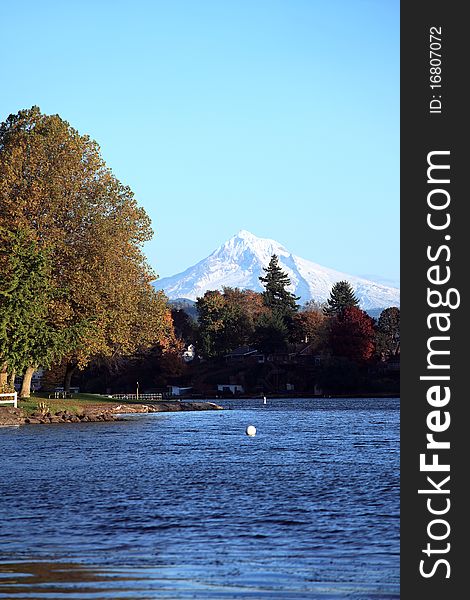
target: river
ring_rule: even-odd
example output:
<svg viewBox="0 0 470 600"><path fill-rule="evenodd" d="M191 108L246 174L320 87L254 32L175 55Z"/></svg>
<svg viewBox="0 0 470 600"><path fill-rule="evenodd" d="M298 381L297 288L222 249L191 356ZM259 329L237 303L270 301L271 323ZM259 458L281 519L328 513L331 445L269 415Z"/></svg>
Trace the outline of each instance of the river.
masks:
<svg viewBox="0 0 470 600"><path fill-rule="evenodd" d="M29 426L0 429L1 476L0 489L0 598L135 599L290 599L366 600L399 598L399 399L269 399L266 405L258 399L219 401L228 410L218 411L135 415L121 422ZM248 423L258 428L255 438L244 435Z"/></svg>

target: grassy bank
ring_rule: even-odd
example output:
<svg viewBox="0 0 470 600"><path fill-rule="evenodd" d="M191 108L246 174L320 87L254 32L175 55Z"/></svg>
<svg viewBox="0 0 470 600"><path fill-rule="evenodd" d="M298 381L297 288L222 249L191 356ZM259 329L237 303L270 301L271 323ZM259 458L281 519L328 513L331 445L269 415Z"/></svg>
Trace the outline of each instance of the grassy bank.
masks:
<svg viewBox="0 0 470 600"><path fill-rule="evenodd" d="M107 403L112 404L116 404L116 400L103 395L95 394L74 394L72 398L68 399L53 399L49 398L47 393L38 392L28 399L19 401L18 405L26 414L30 414L38 410L38 404L42 402L48 406L51 413L68 410L67 411L74 414L82 414L85 408L95 405L102 405Z"/></svg>

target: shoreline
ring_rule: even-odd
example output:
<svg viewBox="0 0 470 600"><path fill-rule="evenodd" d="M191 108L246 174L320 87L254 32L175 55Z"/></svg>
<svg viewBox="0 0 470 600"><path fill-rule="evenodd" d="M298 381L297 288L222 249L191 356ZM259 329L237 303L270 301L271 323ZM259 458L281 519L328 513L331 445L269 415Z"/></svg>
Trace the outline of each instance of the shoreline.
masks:
<svg viewBox="0 0 470 600"><path fill-rule="evenodd" d="M161 412L172 412L216 410L222 410L224 408L212 402L204 402L159 401L151 404L131 404L125 403L99 404L83 406L81 412L74 412L67 410L41 412L37 411L29 413L21 408L5 407L0 408L0 427L44 424L85 423L89 422L122 421L121 415L132 414L145 414Z"/></svg>
<svg viewBox="0 0 470 600"><path fill-rule="evenodd" d="M240 400L238 401L259 400L264 396L243 395L231 396L214 395L201 399L189 396L183 397L179 400L160 400L147 403L125 402L104 402L82 403L75 401L75 410L68 407L59 410L49 407L46 411L33 410L22 407L16 408L4 406L0 408L0 427L45 424L78 423L112 421L124 421L123 415L140 414L147 414L159 412L183 412L217 410L225 410L225 408L211 401ZM271 400L291 398L319 399L346 399L375 398L379 399L394 398L400 400L400 394L346 394L342 395L270 394L266 397Z"/></svg>
<svg viewBox="0 0 470 600"><path fill-rule="evenodd" d="M222 396L224 395L209 394L205 395L202 401L209 400L252 400L263 399L264 394L267 399L324 399L343 398L347 399L364 398L400 398L400 392L372 393L359 393L337 394L321 394L297 393L292 392L288 393L271 393L252 395L246 394L232 395ZM201 397L197 396L181 396L182 401L196 401Z"/></svg>

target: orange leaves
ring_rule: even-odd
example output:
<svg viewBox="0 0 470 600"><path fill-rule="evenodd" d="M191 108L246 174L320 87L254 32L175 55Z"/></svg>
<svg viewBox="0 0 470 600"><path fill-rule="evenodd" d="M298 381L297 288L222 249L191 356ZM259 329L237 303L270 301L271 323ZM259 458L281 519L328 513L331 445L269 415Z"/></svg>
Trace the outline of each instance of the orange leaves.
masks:
<svg viewBox="0 0 470 600"><path fill-rule="evenodd" d="M58 323L72 327L79 323L87 323L80 347L72 354L82 367L95 356L113 356L117 353L128 354L139 348L145 348L157 343L167 344L173 334L165 297L155 293L150 284L152 274L140 246L152 236L149 217L137 203L131 190L116 179L101 157L98 144L86 136L81 135L57 115L43 115L37 107L10 116L0 127L0 227L20 227L47 248L51 261L51 278L56 288L65 290L69 293L51 304L51 312Z"/></svg>

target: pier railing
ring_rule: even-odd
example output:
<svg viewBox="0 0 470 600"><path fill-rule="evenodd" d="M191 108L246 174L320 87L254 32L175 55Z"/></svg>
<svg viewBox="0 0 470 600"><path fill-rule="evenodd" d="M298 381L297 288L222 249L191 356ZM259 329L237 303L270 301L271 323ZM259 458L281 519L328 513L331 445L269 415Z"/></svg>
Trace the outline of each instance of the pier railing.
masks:
<svg viewBox="0 0 470 600"><path fill-rule="evenodd" d="M119 394L113 394L112 399L125 400L146 401L157 400L161 400L165 397L169 397L167 394L157 393L138 394L132 393L123 393Z"/></svg>
<svg viewBox="0 0 470 600"><path fill-rule="evenodd" d="M15 391L16 392L6 393L0 393L0 405L7 404L13 404L16 409L17 407L17 392ZM11 398L9 400L5 399L3 399L7 397Z"/></svg>

